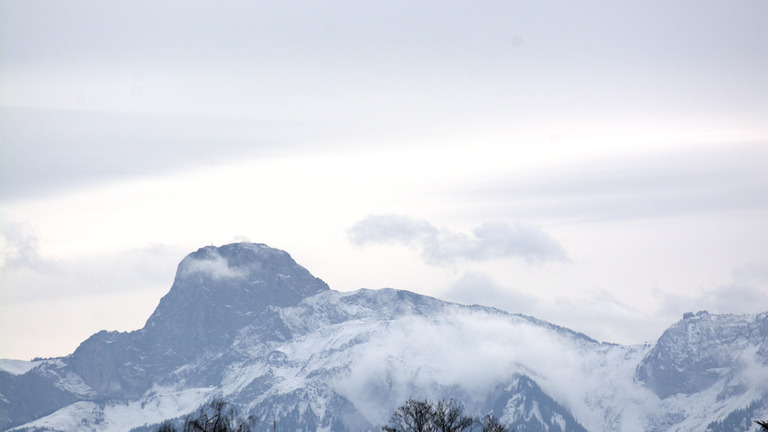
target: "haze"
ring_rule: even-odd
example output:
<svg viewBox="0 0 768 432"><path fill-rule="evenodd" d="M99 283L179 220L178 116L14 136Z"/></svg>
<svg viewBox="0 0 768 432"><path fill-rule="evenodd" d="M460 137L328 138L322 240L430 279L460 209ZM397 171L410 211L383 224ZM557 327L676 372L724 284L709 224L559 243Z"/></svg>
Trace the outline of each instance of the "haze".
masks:
<svg viewBox="0 0 768 432"><path fill-rule="evenodd" d="M768 4L762 1L535 2L237 2L52 2L11 0L0 3L0 218L2 224L0 330L0 357L26 359L70 354L82 340L101 329L126 331L140 328L172 283L177 263L188 253L206 245L248 240L282 249L335 290L390 287L532 315L606 341L635 344L653 338L688 311L755 314L768 307L768 130Z"/></svg>

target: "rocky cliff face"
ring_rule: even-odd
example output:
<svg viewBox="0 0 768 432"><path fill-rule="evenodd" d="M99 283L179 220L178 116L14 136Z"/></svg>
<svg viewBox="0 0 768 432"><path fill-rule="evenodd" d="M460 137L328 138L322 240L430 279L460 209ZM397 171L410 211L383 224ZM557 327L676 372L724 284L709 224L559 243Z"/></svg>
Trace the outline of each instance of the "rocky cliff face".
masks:
<svg viewBox="0 0 768 432"><path fill-rule="evenodd" d="M731 381L736 380L734 368L738 370L768 365L765 340L768 333L768 312L749 317L726 315L711 315L705 311L694 313L686 313L682 320L665 331L654 347L642 361L636 371L636 378L645 384L663 399L676 394L690 395L704 390L723 379ZM730 391L738 391L738 387L747 388L745 383L729 382ZM749 353L749 347L755 347L755 353Z"/></svg>
<svg viewBox="0 0 768 432"><path fill-rule="evenodd" d="M20 430L149 431L168 418L181 418L215 396L236 404L243 414L257 416L262 422L257 429L270 429L275 419L282 430L376 431L406 398L455 399L476 415L492 413L517 430L575 431L596 430L696 431L705 429L719 432L749 416L768 416L767 355L768 313L747 316L688 314L664 333L656 344L625 346L600 343L584 335L529 317L478 306L462 306L409 292L389 289L337 293L293 261L287 253L256 244L242 243L218 247L204 247L182 260L173 285L142 329L132 332L99 332L82 343L72 355L3 370L0 360L0 430L18 426Z"/></svg>
<svg viewBox="0 0 768 432"><path fill-rule="evenodd" d="M294 261L288 253L259 244L238 243L217 247L204 247L184 258L179 265L171 291L162 298L159 305L141 330L129 333L101 332L84 341L67 361L89 386L101 394L138 396L149 388L153 377L169 372L207 352L220 352L232 342L237 330L248 325L269 306L294 306L303 298L328 290L328 286Z"/></svg>
<svg viewBox="0 0 768 432"><path fill-rule="evenodd" d="M251 323L257 315L270 306L283 307L296 305L302 299L330 289L323 281L313 276L304 268L298 265L286 252L270 248L261 244L239 243L218 247L205 247L185 257L179 265L174 283L169 293L162 298L158 307L148 320L142 332L154 341L181 356L188 356L206 349L217 349L228 345L234 336L232 330L241 328Z"/></svg>

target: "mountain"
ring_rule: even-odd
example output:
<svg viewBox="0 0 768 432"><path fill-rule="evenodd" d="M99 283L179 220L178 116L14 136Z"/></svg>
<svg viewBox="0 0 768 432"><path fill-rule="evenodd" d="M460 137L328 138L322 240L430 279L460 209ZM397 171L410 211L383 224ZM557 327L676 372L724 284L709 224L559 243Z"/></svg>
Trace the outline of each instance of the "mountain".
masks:
<svg viewBox="0 0 768 432"><path fill-rule="evenodd" d="M73 371L92 389L102 396L139 397L153 385L155 377L162 376L209 353L222 353L232 342L236 331L250 324L270 307L287 307L296 305L304 298L329 290L328 285L294 262L288 253L261 245L242 243L219 247L205 247L185 257L179 265L170 292L162 298L159 305L141 330L131 333L99 332L81 344L67 361Z"/></svg>
<svg viewBox="0 0 768 432"><path fill-rule="evenodd" d="M167 419L178 421L216 396L235 404L243 414L258 416L258 430L270 430L274 420L279 430L377 431L393 411L408 398L454 398L471 413L495 415L517 431L694 431L757 430L751 419L768 418L768 313L741 315L688 314L664 332L655 344L627 346L597 342L585 335L534 318L480 306L459 305L405 291L389 289L335 292L283 252L260 244L241 243L217 247L207 246L187 256L179 265L173 285L142 329L131 332L100 332L87 339L70 356L28 362L0 360L0 430L151 431Z"/></svg>

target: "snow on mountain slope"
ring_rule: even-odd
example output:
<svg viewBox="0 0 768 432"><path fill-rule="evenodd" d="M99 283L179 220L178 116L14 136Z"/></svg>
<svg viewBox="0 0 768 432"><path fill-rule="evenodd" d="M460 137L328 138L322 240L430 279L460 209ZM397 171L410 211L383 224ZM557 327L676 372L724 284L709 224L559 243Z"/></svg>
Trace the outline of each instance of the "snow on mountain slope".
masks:
<svg viewBox="0 0 768 432"><path fill-rule="evenodd" d="M14 375L21 375L26 373L41 363L41 361L29 361L10 359L0 359L0 372L5 372Z"/></svg>
<svg viewBox="0 0 768 432"><path fill-rule="evenodd" d="M766 332L766 320L745 320L742 316L720 315L714 316L703 311L696 314L686 314L684 320L667 329L651 352L638 367L636 375L637 379L643 382L663 399L677 393L692 394L706 389L732 372L729 367L735 364L748 368L754 367L753 363L768 364L768 351L763 343ZM743 351L751 347L757 348L754 352L747 353Z"/></svg>
<svg viewBox="0 0 768 432"><path fill-rule="evenodd" d="M125 402L116 402L105 404L81 401L72 404L29 424L11 430L23 430L29 428L36 428L46 430L69 431L95 431L114 432L125 431L145 425L160 423L167 419L176 417L189 413L204 403L210 396L214 389L210 388L201 389L187 389L183 391L153 393L140 400Z"/></svg>
<svg viewBox="0 0 768 432"><path fill-rule="evenodd" d="M687 314L654 344L623 346L597 342L584 335L536 319L479 306L462 306L408 292L389 289L334 292L281 251L246 243L198 250L181 262L174 285L142 329L131 333L101 332L86 340L73 355L28 368L17 365L15 375L0 370L0 428L18 426L15 430L151 430L152 425L193 412L210 397L221 397L260 419L259 429L268 429L276 419L282 430L311 430L344 431L378 430L397 406L410 397L436 399L453 397L475 414L492 413L519 430L578 431L697 431L721 421L743 411L745 415L758 415L768 399L766 348L768 313L746 316ZM45 409L31 410L16 409L44 400ZM31 389L14 395L17 388Z"/></svg>

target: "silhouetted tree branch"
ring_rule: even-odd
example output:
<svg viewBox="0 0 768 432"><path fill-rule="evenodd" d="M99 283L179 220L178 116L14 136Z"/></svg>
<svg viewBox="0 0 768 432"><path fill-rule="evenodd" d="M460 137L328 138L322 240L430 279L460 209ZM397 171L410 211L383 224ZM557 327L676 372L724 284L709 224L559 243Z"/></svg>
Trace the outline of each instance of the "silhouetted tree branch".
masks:
<svg viewBox="0 0 768 432"><path fill-rule="evenodd" d="M182 432L251 432L251 425L256 417L249 417L245 419L241 419L238 414L236 408L224 401L217 399L210 402L208 406L202 408L196 418L189 416L185 421ZM178 432L171 422L166 422L158 428L158 432Z"/></svg>
<svg viewBox="0 0 768 432"><path fill-rule="evenodd" d="M482 432L508 432L507 427L502 424L495 416L487 415L481 422Z"/></svg>
<svg viewBox="0 0 768 432"><path fill-rule="evenodd" d="M483 432L508 432L506 427L494 417L489 415L481 420L464 414L464 408L452 400L439 402L434 404L426 400L421 401L409 399L405 404L397 408L393 414L388 424L382 427L382 432L468 432L478 428Z"/></svg>
<svg viewBox="0 0 768 432"><path fill-rule="evenodd" d="M420 401L409 399L405 404L396 409L391 418L389 424L382 428L384 432L435 432L436 430L433 424L433 408L431 403L426 400Z"/></svg>
<svg viewBox="0 0 768 432"><path fill-rule="evenodd" d="M475 420L472 416L464 415L464 410L463 406L456 404L452 399L447 402L441 400L433 407L433 421L435 428L438 432L463 432L471 428Z"/></svg>

